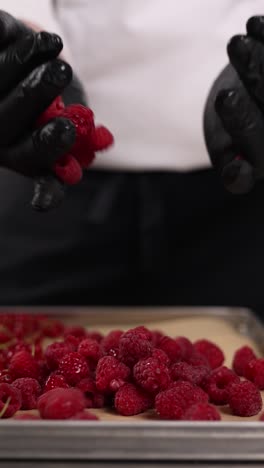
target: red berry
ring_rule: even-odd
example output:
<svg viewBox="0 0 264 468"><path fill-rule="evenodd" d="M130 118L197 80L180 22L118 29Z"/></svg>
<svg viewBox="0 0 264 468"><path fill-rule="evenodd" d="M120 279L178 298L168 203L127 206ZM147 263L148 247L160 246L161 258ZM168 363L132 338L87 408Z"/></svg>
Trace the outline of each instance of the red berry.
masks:
<svg viewBox="0 0 264 468"><path fill-rule="evenodd" d="M170 360L167 355L163 350L156 348L154 348L152 352L151 358L152 357L158 360L166 366L169 366L170 364Z"/></svg>
<svg viewBox="0 0 264 468"><path fill-rule="evenodd" d="M16 380L12 383L12 387L15 388L20 391L21 395L21 409L24 410L28 410L35 409L37 406L37 400L41 393L41 388L37 380L30 378L21 378Z"/></svg>
<svg viewBox="0 0 264 468"><path fill-rule="evenodd" d="M167 336L164 336L161 340L159 344L159 348L163 350L167 355L172 363L176 362L181 360L183 355L182 352L182 348L180 344L176 342L177 341Z"/></svg>
<svg viewBox="0 0 264 468"><path fill-rule="evenodd" d="M193 353L193 346L190 340L185 337L177 337L175 340L176 343L180 346L182 354L182 358L185 362L186 361L190 358Z"/></svg>
<svg viewBox="0 0 264 468"><path fill-rule="evenodd" d="M74 337L79 338L83 339L86 338L86 330L84 327L78 326L73 326L65 328L64 332L64 336L65 338L69 336L76 336Z"/></svg>
<svg viewBox="0 0 264 468"><path fill-rule="evenodd" d="M18 420L40 420L41 418L39 416L28 413L20 413L22 414L18 414L13 417L13 419Z"/></svg>
<svg viewBox="0 0 264 468"><path fill-rule="evenodd" d="M207 367L210 371L211 369L208 360L205 356L195 351L193 353L187 361L187 363L195 367L197 366L201 367L199 366Z"/></svg>
<svg viewBox="0 0 264 468"><path fill-rule="evenodd" d="M151 397L145 392L141 389L138 388L134 385L127 383L118 390L115 396L115 401L114 403L116 411L121 415L126 416L131 416L139 414L146 411L151 408L153 402Z"/></svg>
<svg viewBox="0 0 264 468"><path fill-rule="evenodd" d="M74 386L83 379L89 376L90 370L87 363L85 359L82 355L77 352L72 352L67 354L60 360L58 369L58 373L64 376L67 383Z"/></svg>
<svg viewBox="0 0 264 468"><path fill-rule="evenodd" d="M45 337L52 338L57 338L63 335L64 331L64 327L63 323L57 320L48 320L42 324L42 332Z"/></svg>
<svg viewBox="0 0 264 468"><path fill-rule="evenodd" d="M245 377L249 380L253 382L260 390L264 390L264 360L263 358L261 359L255 359L248 362L245 368Z"/></svg>
<svg viewBox="0 0 264 468"><path fill-rule="evenodd" d="M101 356L100 346L98 342L92 339L88 338L86 338L80 342L78 349L78 352L84 357L91 363L97 363Z"/></svg>
<svg viewBox="0 0 264 468"><path fill-rule="evenodd" d="M153 357L148 357L148 358L141 360L135 365L133 370L134 378L137 384L145 390L149 392L158 392L167 388L171 382L168 367L159 360Z"/></svg>
<svg viewBox="0 0 264 468"><path fill-rule="evenodd" d="M199 353L205 356L207 359L211 368L214 369L218 367L222 366L223 363L225 358L223 353L221 349L215 344L209 341L210 340L199 340L194 343L194 350Z"/></svg>
<svg viewBox="0 0 264 468"><path fill-rule="evenodd" d="M1 383L0 386L0 418L11 418L21 407L21 395L20 391L10 385L5 383Z"/></svg>
<svg viewBox="0 0 264 468"><path fill-rule="evenodd" d="M210 372L207 366L192 366L185 362L179 362L174 364L173 364L170 370L171 372L171 376L172 380L177 381L179 380L186 381L198 386L201 386Z"/></svg>
<svg viewBox="0 0 264 468"><path fill-rule="evenodd" d="M208 403L208 397L204 391L200 388L195 386L188 382L174 382L168 389L164 391L159 393L156 397L155 402L155 408L159 416L163 419L181 419L186 410L193 405L197 403Z"/></svg>
<svg viewBox="0 0 264 468"><path fill-rule="evenodd" d="M247 417L256 415L261 411L262 407L262 400L260 392L258 388L252 383L248 381L243 381L245 382L235 383L230 385L229 390L229 403L232 413L237 416Z"/></svg>
<svg viewBox="0 0 264 468"><path fill-rule="evenodd" d="M242 376L245 376L245 370L248 363L252 360L257 358L253 350L248 346L243 346L236 351L234 355L233 362L232 367L233 365L233 369L238 375Z"/></svg>
<svg viewBox="0 0 264 468"><path fill-rule="evenodd" d="M58 368L60 360L67 354L71 351L71 350L68 344L63 342L54 342L46 348L45 353L45 357L47 364L48 368L51 370L55 370Z"/></svg>
<svg viewBox="0 0 264 468"><path fill-rule="evenodd" d="M96 385L93 379L89 378L87 378L82 380L77 384L76 388L80 389L84 395L86 399L86 407L89 408L100 408L104 407L105 399L104 395L97 390Z"/></svg>
<svg viewBox="0 0 264 468"><path fill-rule="evenodd" d="M67 419L71 418L81 412L85 409L86 403L85 398L81 391L75 388L63 389L65 388L56 388L44 394L39 398L38 403L38 409L42 418L45 419Z"/></svg>
<svg viewBox="0 0 264 468"><path fill-rule="evenodd" d="M116 357L118 356L120 339L124 332L120 330L113 330L101 340L101 347L103 354L108 355L110 355Z"/></svg>
<svg viewBox="0 0 264 468"><path fill-rule="evenodd" d="M74 156L70 154L66 154L60 158L54 165L53 169L58 178L68 185L73 185L78 184L81 180L83 176L83 172L80 164Z"/></svg>
<svg viewBox="0 0 264 468"><path fill-rule="evenodd" d="M99 344L102 341L103 337L103 335L98 331L94 330L94 331L87 332L86 337L94 340L98 342Z"/></svg>
<svg viewBox="0 0 264 468"><path fill-rule="evenodd" d="M152 352L153 346L151 342L152 336L148 330L143 327L137 327L137 328L129 330L122 335L120 339L119 346L119 356L120 360L128 366L133 367L139 360L150 356Z"/></svg>
<svg viewBox="0 0 264 468"><path fill-rule="evenodd" d="M48 122L61 114L65 107L61 96L58 96L53 102L42 114L38 119L37 124L38 127L47 124Z"/></svg>
<svg viewBox="0 0 264 468"><path fill-rule="evenodd" d="M44 385L43 392L44 393L48 391L52 390L56 388L69 388L69 386L66 381L63 375L60 375L55 372L53 373L51 373L49 377L47 379Z"/></svg>
<svg viewBox="0 0 264 468"><path fill-rule="evenodd" d="M114 138L110 131L105 127L103 126L97 126L91 134L91 139L93 150L97 152L97 151L101 151L105 150L110 147L113 143L114 142Z"/></svg>
<svg viewBox="0 0 264 468"><path fill-rule="evenodd" d="M96 371L96 386L98 390L103 392L116 391L123 385L128 378L130 374L130 369L126 365L119 361L115 358L111 356L105 356L99 360Z"/></svg>
<svg viewBox="0 0 264 468"><path fill-rule="evenodd" d="M153 346L158 347L160 342L164 335L164 333L158 330L154 330L153 332L152 330L152 340Z"/></svg>
<svg viewBox="0 0 264 468"><path fill-rule="evenodd" d="M78 413L74 416L69 419L73 420L99 420L99 418L94 414L86 410L87 411L85 411Z"/></svg>
<svg viewBox="0 0 264 468"><path fill-rule="evenodd" d="M39 376L39 367L38 363L29 352L25 351L20 351L13 356L10 362L9 369L9 373L14 379L26 377L32 378L38 380Z"/></svg>
<svg viewBox="0 0 264 468"><path fill-rule="evenodd" d="M215 407L206 403L199 403L192 406L188 409L187 410L182 419L184 420L197 421L217 421L221 420L221 418L220 414Z"/></svg>
<svg viewBox="0 0 264 468"><path fill-rule="evenodd" d="M240 381L239 377L231 370L224 366L213 370L206 380L204 387L205 390L208 394L211 402L217 405L226 405L229 400L229 387L231 383L239 383Z"/></svg>

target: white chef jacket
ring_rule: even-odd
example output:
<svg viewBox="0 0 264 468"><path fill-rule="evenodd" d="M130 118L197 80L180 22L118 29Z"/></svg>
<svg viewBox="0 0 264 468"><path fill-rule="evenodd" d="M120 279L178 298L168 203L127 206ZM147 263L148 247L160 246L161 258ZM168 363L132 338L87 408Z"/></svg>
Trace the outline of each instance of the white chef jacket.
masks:
<svg viewBox="0 0 264 468"><path fill-rule="evenodd" d="M56 0L0 0L0 7L18 17L38 23L46 30L57 32L63 37L66 47L65 52L83 82L89 98L89 102L96 115L97 121L109 127L115 135L116 145L109 151L99 155L94 165L98 168L128 170L158 170L185 171L204 168L210 165L203 137L202 122L205 101L213 81L227 62L226 45L232 35L245 32L245 23L250 16L264 13L264 0Z"/></svg>

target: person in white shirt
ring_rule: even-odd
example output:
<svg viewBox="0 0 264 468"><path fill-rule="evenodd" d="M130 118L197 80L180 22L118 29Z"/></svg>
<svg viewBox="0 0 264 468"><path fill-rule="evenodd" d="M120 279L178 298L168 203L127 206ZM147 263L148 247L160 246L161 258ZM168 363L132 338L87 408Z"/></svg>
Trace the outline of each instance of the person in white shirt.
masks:
<svg viewBox="0 0 264 468"><path fill-rule="evenodd" d="M254 182L262 177L260 139L262 123L253 88L264 61L264 46L261 41L261 19L252 19L246 36L233 40L229 54L230 64L213 86L214 81L227 62L226 45L233 34L246 34L245 27L248 18L263 14L263 0L249 0L187 0L183 3L172 0L19 0L0 0L0 7L33 29L57 33L63 40L62 59L71 66L86 94L89 106L94 110L97 120L110 128L116 138L114 147L98 157L80 185L68 190L65 200L56 210L41 215L33 211L28 203L32 189L32 181L15 173L31 174L5 163L0 175L0 252L1 304L129 304L240 305L261 308L264 303L261 280L262 262L259 252L262 241L261 198L264 191L263 184ZM245 38L250 37L250 60L235 60ZM60 51L49 50L45 61L43 57L30 68L28 74L43 63L49 64ZM246 138L253 122L258 121L256 138ZM67 76L64 84L57 85L57 94L70 84ZM248 72L256 62L253 78ZM65 146L73 144L70 135ZM232 192L245 194L233 196L225 188ZM58 154L49 150L55 160Z"/></svg>

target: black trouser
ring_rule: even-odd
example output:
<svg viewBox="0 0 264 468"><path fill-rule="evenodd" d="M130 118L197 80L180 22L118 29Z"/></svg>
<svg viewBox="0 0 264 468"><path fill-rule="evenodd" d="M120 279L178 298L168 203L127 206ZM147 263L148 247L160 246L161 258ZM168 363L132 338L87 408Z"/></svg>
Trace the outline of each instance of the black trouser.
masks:
<svg viewBox="0 0 264 468"><path fill-rule="evenodd" d="M84 304L115 305L225 305L248 306L261 310L264 305L263 249L264 229L264 184L260 184L252 193L246 196L231 196L223 190L216 176L211 170L186 174L168 173L134 173L89 171L80 185L69 190L67 198L60 208L48 214L33 213L29 204L32 193L32 183L19 176L2 171L0 177L0 304L45 305Z"/></svg>

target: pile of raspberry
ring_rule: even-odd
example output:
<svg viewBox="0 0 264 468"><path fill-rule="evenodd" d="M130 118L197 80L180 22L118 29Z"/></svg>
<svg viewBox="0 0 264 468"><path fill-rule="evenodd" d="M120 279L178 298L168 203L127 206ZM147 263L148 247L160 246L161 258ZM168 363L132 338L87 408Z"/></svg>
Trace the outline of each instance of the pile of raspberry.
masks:
<svg viewBox="0 0 264 468"><path fill-rule="evenodd" d="M159 331L151 331L142 325L127 331L114 330L104 336L100 332L87 330L79 326L65 326L61 322L44 316L20 315L0 315L0 418L66 420L94 420L99 419L89 410L99 408L114 408L117 414L124 416L133 416L151 410L157 418L170 420L201 421L217 421L221 419L218 406L229 405L229 411L236 416L247 417L259 414L263 406L260 390L264 390L264 359L257 358L252 349L245 346L235 352L232 369L224 367L224 353L217 345L206 339L199 340L193 343L185 337L172 338Z"/></svg>
<svg viewBox="0 0 264 468"><path fill-rule="evenodd" d="M105 126L96 126L93 111L89 108L79 104L73 104L65 107L62 97L59 96L40 117L37 122L37 127L41 127L48 123L55 118L62 118L70 120L75 127L76 135L75 142L70 152L62 156L56 163L53 168L55 175L63 182L67 185L73 185L77 184L81 181L83 174L83 170L87 169L91 165L95 158L96 153L106 150L114 144L114 138L111 132Z"/></svg>

